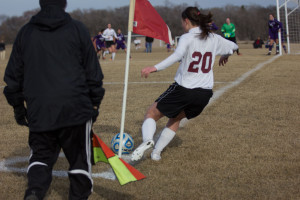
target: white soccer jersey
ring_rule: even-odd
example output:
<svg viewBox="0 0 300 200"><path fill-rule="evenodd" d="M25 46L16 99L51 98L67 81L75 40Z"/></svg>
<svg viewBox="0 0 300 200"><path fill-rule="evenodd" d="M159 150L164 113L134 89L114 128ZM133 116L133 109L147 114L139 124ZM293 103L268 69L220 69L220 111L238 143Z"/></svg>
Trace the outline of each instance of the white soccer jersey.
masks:
<svg viewBox="0 0 300 200"><path fill-rule="evenodd" d="M179 67L175 76L175 81L180 85L186 88L195 88L212 89L214 84L213 67L216 55L230 55L239 47L234 43L225 39L219 35L211 33L206 39L199 39L201 31L199 27L188 30L189 32L181 36L177 47L174 53L166 59L160 63L154 66L158 71L162 70L170 66L176 62L181 61Z"/></svg>
<svg viewBox="0 0 300 200"><path fill-rule="evenodd" d="M115 33L114 29L110 29L108 28L102 33L104 34L102 34L105 39L105 41L113 41L113 37L117 38L116 31Z"/></svg>

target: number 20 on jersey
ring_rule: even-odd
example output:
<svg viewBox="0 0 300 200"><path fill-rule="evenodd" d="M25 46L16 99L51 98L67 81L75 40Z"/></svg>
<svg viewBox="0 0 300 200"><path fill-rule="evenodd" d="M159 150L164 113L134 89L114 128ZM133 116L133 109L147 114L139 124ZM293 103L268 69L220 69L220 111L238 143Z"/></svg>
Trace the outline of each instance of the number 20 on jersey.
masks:
<svg viewBox="0 0 300 200"><path fill-rule="evenodd" d="M199 72L199 67L203 73L207 73L211 70L212 58L212 54L211 52L207 52L203 55L199 52L194 52L191 57L197 60L192 61L189 66L188 71L188 72L197 73ZM199 65L201 61L201 59L202 60L201 69ZM208 59L208 64L207 62Z"/></svg>

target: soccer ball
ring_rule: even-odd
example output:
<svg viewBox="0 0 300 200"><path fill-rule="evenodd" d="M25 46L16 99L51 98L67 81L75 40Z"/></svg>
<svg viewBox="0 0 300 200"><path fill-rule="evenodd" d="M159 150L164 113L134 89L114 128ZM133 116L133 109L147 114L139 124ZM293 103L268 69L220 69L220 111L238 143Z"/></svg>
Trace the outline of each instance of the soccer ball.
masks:
<svg viewBox="0 0 300 200"><path fill-rule="evenodd" d="M123 142L122 149L122 154L128 154L132 151L134 147L134 143L133 139L129 134L125 133L123 133L123 137L122 144ZM120 133L118 133L112 138L111 143L111 148L113 151L113 152L117 154L119 150L120 138Z"/></svg>

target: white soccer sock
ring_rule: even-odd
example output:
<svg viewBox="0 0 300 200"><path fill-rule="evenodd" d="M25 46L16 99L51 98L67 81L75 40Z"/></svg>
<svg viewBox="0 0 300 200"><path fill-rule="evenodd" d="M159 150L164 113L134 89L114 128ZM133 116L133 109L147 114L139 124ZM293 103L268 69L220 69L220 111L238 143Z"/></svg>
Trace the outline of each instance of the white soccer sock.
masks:
<svg viewBox="0 0 300 200"><path fill-rule="evenodd" d="M147 118L144 122L142 126L142 130L143 142L145 142L149 140L153 140L153 137L155 133L156 129L156 121L152 118Z"/></svg>
<svg viewBox="0 0 300 200"><path fill-rule="evenodd" d="M112 60L116 59L115 58L116 53L114 51L112 54Z"/></svg>
<svg viewBox="0 0 300 200"><path fill-rule="evenodd" d="M176 134L174 131L166 127L165 127L162 132L157 142L156 143L155 147L153 151L154 152L160 153L165 147L169 144Z"/></svg>

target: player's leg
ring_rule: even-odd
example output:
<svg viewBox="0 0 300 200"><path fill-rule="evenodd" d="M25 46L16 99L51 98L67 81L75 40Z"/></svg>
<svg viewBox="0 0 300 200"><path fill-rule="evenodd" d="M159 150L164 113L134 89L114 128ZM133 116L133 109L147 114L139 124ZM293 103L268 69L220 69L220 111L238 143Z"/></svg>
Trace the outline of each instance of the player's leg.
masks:
<svg viewBox="0 0 300 200"><path fill-rule="evenodd" d="M45 132L39 133L29 132L29 145L31 149L31 155L29 161L29 165L27 170L28 184L24 199L37 197L39 200L44 198L51 183L52 179L52 170L55 163L58 157L60 150L56 136L58 132L53 131L51 132Z"/></svg>
<svg viewBox="0 0 300 200"><path fill-rule="evenodd" d="M132 161L136 161L141 159L145 151L154 146L154 143L153 138L156 131L156 121L157 121L164 116L157 108L157 102L156 102L150 106L145 116L145 118L142 127L142 131L143 143L137 147L135 151L132 153L132 157L131 159Z"/></svg>
<svg viewBox="0 0 300 200"><path fill-rule="evenodd" d="M172 108L173 111L178 107L182 107L179 105L183 105L182 110L175 116L177 117L170 118L166 126L162 132L157 142L151 155L152 159L157 161L161 159L160 155L163 150L171 141L174 137L179 127L181 120L185 118L190 119L194 118L201 114L201 113L207 105L209 101L213 94L212 90L202 89L198 88L191 90L181 87L175 91L179 91L174 95L172 95L173 98L176 97L178 98L172 102L169 98L168 101L178 106ZM158 104L158 109L164 113L166 112L165 116L169 116L170 111L168 112ZM165 108L171 108L168 106L164 105ZM175 102L178 101L178 103Z"/></svg>
<svg viewBox="0 0 300 200"><path fill-rule="evenodd" d="M272 39L270 39L269 50L268 54L266 55L271 55L272 50L274 42L274 40Z"/></svg>
<svg viewBox="0 0 300 200"><path fill-rule="evenodd" d="M178 131L179 125L181 120L186 117L184 111L183 111L175 118L170 118L166 126L162 131L158 140L155 145L153 152L151 154L151 159L157 161L161 159L161 157L160 155L163 150L172 140L176 134L177 129Z"/></svg>
<svg viewBox="0 0 300 200"><path fill-rule="evenodd" d="M276 54L279 54L279 41L277 37L276 42Z"/></svg>
<svg viewBox="0 0 300 200"><path fill-rule="evenodd" d="M112 54L112 60L114 60L116 55L116 48L114 44L112 46L111 44Z"/></svg>
<svg viewBox="0 0 300 200"><path fill-rule="evenodd" d="M68 174L70 182L69 195L69 199L88 199L88 197L92 191L92 187L93 183L91 175L91 135L92 121L90 120L85 124L66 128L65 127L63 131L59 136L59 140L61 144L63 150L69 163L69 169Z"/></svg>
<svg viewBox="0 0 300 200"><path fill-rule="evenodd" d="M106 55L105 51L106 53L106 48L104 47L101 48L102 54L102 59L105 60L105 53Z"/></svg>

